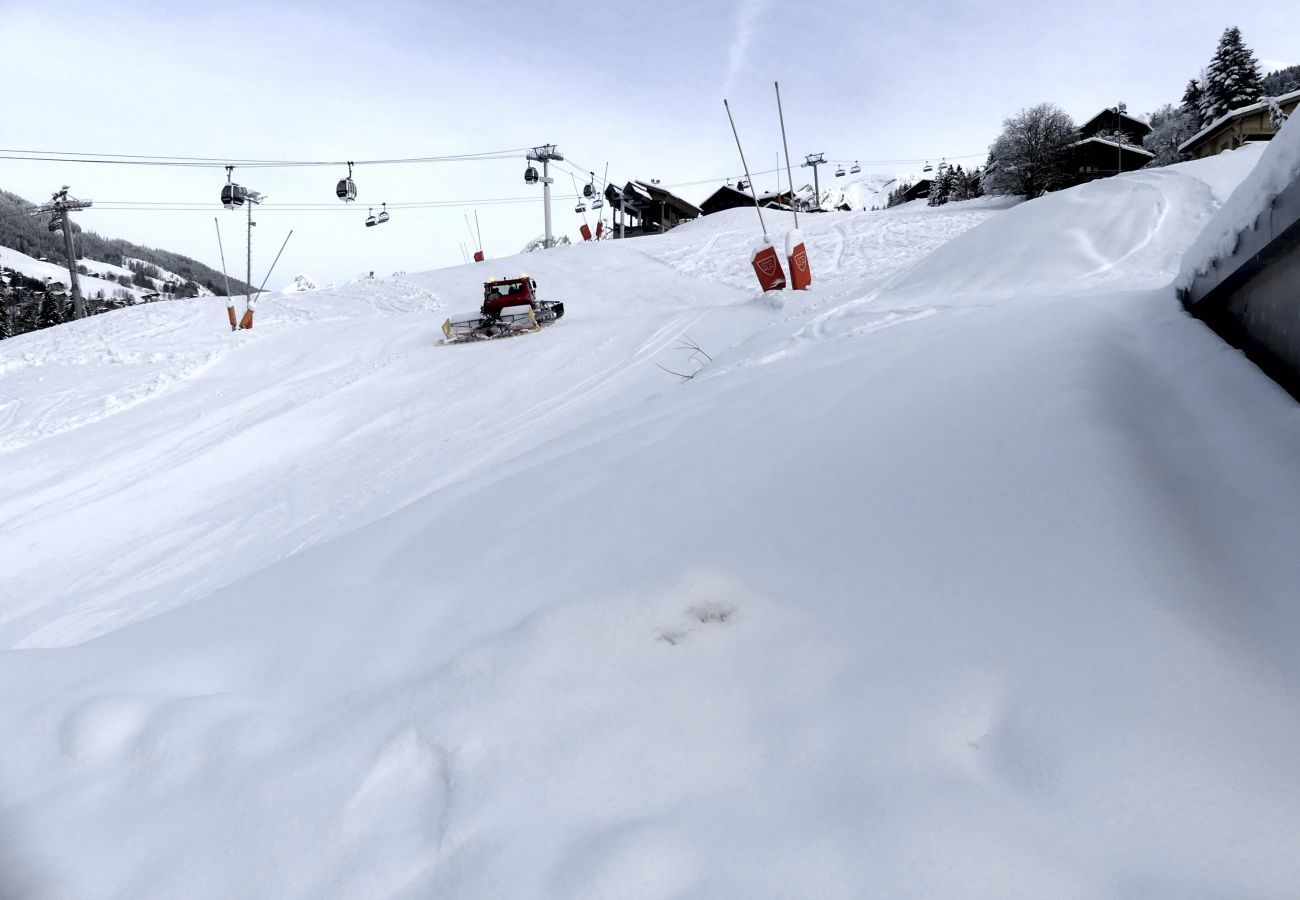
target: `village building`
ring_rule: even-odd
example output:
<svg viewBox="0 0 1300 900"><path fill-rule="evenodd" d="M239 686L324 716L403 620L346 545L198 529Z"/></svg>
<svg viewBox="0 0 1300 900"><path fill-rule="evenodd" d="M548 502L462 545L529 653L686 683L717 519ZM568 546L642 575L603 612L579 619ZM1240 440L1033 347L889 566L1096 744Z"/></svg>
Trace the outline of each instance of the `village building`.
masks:
<svg viewBox="0 0 1300 900"><path fill-rule="evenodd" d="M1273 124L1273 104L1289 117L1300 103L1300 89L1280 96L1235 109L1218 118L1179 146L1178 152L1197 158L1203 158L1240 147L1247 143L1271 140L1275 132Z"/></svg>
<svg viewBox="0 0 1300 900"><path fill-rule="evenodd" d="M682 222L697 218L703 215L701 209L653 183L633 180L628 182L621 188L613 184L607 185L604 195L612 213L612 236L616 238L664 233Z"/></svg>
<svg viewBox="0 0 1300 900"><path fill-rule="evenodd" d="M700 204L701 213L706 216L723 210L742 207L752 207L755 202L755 197L729 184L719 188ZM789 191L781 192L765 192L757 195L758 206L768 208L791 209L791 195Z"/></svg>
<svg viewBox="0 0 1300 900"><path fill-rule="evenodd" d="M1067 177L1064 186L1072 186L1142 168L1151 162L1155 155L1143 148L1143 139L1153 131L1148 124L1127 114L1122 106L1102 110L1080 126L1078 138L1069 148L1065 169Z"/></svg>
<svg viewBox="0 0 1300 900"><path fill-rule="evenodd" d="M920 199L928 198L931 189L932 179L923 178L911 186L904 192L901 202L908 202Z"/></svg>

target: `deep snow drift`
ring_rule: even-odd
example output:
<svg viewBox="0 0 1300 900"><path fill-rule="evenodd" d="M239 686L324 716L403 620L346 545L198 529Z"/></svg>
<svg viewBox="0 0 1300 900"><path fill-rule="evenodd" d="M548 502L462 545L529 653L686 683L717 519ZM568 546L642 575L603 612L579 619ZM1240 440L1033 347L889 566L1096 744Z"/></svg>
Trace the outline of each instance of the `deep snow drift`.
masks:
<svg viewBox="0 0 1300 900"><path fill-rule="evenodd" d="M1171 288L1183 251L1260 155L1254 149L1192 164L1128 175L1010 208L996 201L801 218L816 284L780 307L755 299L748 264L752 212L722 213L658 237L592 245L264 300L253 333L225 333L223 300L202 299L134 308L0 343L0 518L0 645L0 868L20 897L1286 897L1299 880L1300 615L1295 510L1300 503L1300 425L1291 399L1179 309ZM435 345L443 316L475 309L481 279L526 270L568 314L544 333L469 347Z"/></svg>

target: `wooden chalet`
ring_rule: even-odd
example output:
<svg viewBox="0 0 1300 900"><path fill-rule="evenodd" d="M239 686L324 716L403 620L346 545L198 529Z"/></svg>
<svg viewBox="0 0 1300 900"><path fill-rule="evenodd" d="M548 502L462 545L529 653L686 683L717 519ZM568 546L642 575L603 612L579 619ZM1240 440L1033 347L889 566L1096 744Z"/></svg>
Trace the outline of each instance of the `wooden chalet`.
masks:
<svg viewBox="0 0 1300 900"><path fill-rule="evenodd" d="M1066 167L1068 178L1063 186L1073 186L1097 179L1143 168L1156 156L1142 147L1143 139L1153 131L1148 124L1120 110L1110 108L1097 113L1079 129L1079 137L1070 147Z"/></svg>
<svg viewBox="0 0 1300 900"><path fill-rule="evenodd" d="M1079 128L1079 139L1085 139L1099 135L1111 136L1122 132L1126 143L1142 146L1144 138L1152 132L1151 127L1145 122L1113 108L1107 108L1096 114Z"/></svg>
<svg viewBox="0 0 1300 900"><path fill-rule="evenodd" d="M702 215L708 215L727 209L754 206L754 196L731 185L721 187L700 204ZM792 200L790 191L759 193L757 199L760 206L767 208L790 209Z"/></svg>
<svg viewBox="0 0 1300 900"><path fill-rule="evenodd" d="M729 184L719 188L700 204L700 209L705 216L729 209L752 205L753 201L748 194Z"/></svg>
<svg viewBox="0 0 1300 900"><path fill-rule="evenodd" d="M928 198L932 183L931 179L921 179L910 187L903 195L903 202L909 202L914 200Z"/></svg>
<svg viewBox="0 0 1300 900"><path fill-rule="evenodd" d="M642 235L663 233L681 223L700 217L702 213L701 209L657 185L640 181L629 181L621 188L613 184L607 186L604 195L612 214L612 237L617 238L625 234L629 237Z"/></svg>
<svg viewBox="0 0 1300 900"><path fill-rule="evenodd" d="M1230 111L1208 125L1179 146L1179 152L1197 158L1203 158L1240 147L1246 143L1271 140L1275 132L1272 124L1271 103L1268 99ZM1294 91L1272 99L1286 116L1293 115L1300 102L1300 91Z"/></svg>

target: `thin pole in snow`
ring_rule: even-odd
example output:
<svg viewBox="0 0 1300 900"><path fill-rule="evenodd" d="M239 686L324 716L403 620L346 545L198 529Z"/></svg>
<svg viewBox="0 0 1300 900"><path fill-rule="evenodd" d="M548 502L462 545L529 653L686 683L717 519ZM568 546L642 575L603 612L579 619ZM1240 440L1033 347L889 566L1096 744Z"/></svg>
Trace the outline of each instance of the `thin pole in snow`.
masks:
<svg viewBox="0 0 1300 900"><path fill-rule="evenodd" d="M787 181L791 191L791 206L794 213L794 220L795 228L798 229L797 205L794 201L792 175L790 169L788 145L784 123L782 107L779 90L779 82L774 81L783 141L786 159Z"/></svg>
<svg viewBox="0 0 1300 900"><path fill-rule="evenodd" d="M742 165L745 169L746 179L751 195L754 199L754 203L764 237L767 238L767 234L761 211L751 177L745 160L732 115L729 106L728 102L724 97L724 105L729 119L742 161Z"/></svg>
<svg viewBox="0 0 1300 900"><path fill-rule="evenodd" d="M468 214L464 214L464 218L471 240L471 245L474 240L474 233L469 223L468 218Z"/></svg>
<svg viewBox="0 0 1300 900"><path fill-rule="evenodd" d="M483 246L481 238L481 228L479 222L479 218L476 209L475 212L475 224L478 240L478 249L481 253Z"/></svg>
<svg viewBox="0 0 1300 900"><path fill-rule="evenodd" d="M224 251L221 238L218 219L214 216L214 225L216 228L219 246L219 250L223 268L223 277L225 280L226 294L228 299L230 299L228 276L226 272L226 264L224 258Z"/></svg>
<svg viewBox="0 0 1300 900"><path fill-rule="evenodd" d="M272 265L258 290L258 295L262 292L279 259L293 232L291 229L287 236L275 258Z"/></svg>
<svg viewBox="0 0 1300 900"><path fill-rule="evenodd" d="M237 321L234 298L230 296L229 284L218 220L214 216L214 225L216 228L222 265L223 276L225 283L228 317L232 331L237 330Z"/></svg>

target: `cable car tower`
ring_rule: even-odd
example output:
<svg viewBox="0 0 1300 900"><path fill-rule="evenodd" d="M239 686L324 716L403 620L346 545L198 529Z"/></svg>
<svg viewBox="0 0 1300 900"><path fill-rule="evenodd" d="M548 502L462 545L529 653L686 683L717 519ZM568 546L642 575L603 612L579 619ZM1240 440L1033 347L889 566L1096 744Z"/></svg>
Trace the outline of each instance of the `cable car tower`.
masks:
<svg viewBox="0 0 1300 900"><path fill-rule="evenodd" d="M828 163L824 158L824 153L818 153L814 154L807 154L805 162L800 166L813 168L815 196L815 211L821 211L822 207L818 175L818 167Z"/></svg>
<svg viewBox="0 0 1300 900"><path fill-rule="evenodd" d="M226 166L228 183L222 188L221 197L223 206L229 210L234 210L241 206L247 206L247 231L246 310L238 328L251 329L256 300L252 293L251 280L251 242L252 228L257 224L252 218L252 208L266 199L265 195L233 182L233 174L234 166ZM236 328L234 306L234 299L227 297L227 304L232 330Z"/></svg>
<svg viewBox="0 0 1300 900"><path fill-rule="evenodd" d="M548 163L552 161L563 161L564 157L557 151L555 145L544 145L531 149L526 157L529 162L540 162L542 166L542 174L539 178L536 168L530 164L526 169L524 179L527 184L542 183L544 195L544 247L549 248L554 245L552 234L551 205L550 187L554 179L548 176Z"/></svg>
<svg viewBox="0 0 1300 900"><path fill-rule="evenodd" d="M86 307L80 291L73 237L73 228L69 211L90 208L94 203L90 200L78 200L68 196L69 186L63 185L60 190L52 195L51 201L35 208L29 212L29 216L52 214L49 226L51 231L62 229L64 235L65 251L69 272L74 318L79 319L86 317Z"/></svg>

